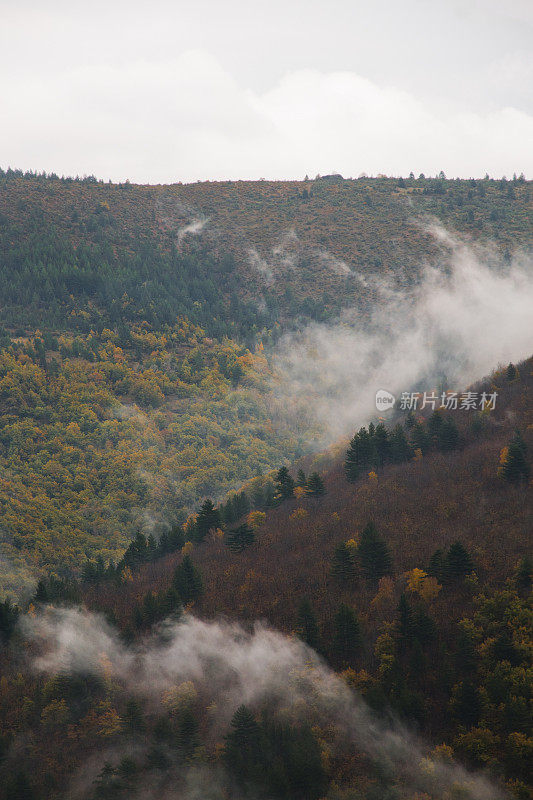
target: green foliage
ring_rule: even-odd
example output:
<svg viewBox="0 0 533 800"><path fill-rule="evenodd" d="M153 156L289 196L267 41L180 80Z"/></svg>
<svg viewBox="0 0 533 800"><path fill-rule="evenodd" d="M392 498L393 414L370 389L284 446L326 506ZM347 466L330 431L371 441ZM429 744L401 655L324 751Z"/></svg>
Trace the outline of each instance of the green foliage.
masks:
<svg viewBox="0 0 533 800"><path fill-rule="evenodd" d="M340 542L335 548L331 564L331 575L337 581L345 585L353 582L356 576L355 559L351 548L344 542Z"/></svg>
<svg viewBox="0 0 533 800"><path fill-rule="evenodd" d="M215 508L213 503L209 498L203 503L197 516L194 528L194 540L197 542L202 542L205 538L209 531L215 530L219 528L221 523L220 514L219 510Z"/></svg>
<svg viewBox="0 0 533 800"><path fill-rule="evenodd" d="M368 522L362 532L357 552L363 573L368 580L376 582L383 576L390 574L392 567L392 559L386 543L379 535L373 522Z"/></svg>
<svg viewBox="0 0 533 800"><path fill-rule="evenodd" d="M244 523L235 529L228 530L225 535L225 539L226 543L232 552L240 553L241 552L254 543L255 539L254 531L248 524Z"/></svg>
<svg viewBox="0 0 533 800"><path fill-rule="evenodd" d="M313 472L309 477L307 483L307 489L309 495L317 497L325 495L325 486L323 480L318 472Z"/></svg>
<svg viewBox="0 0 533 800"><path fill-rule="evenodd" d="M199 571L195 566L190 556L187 553L183 558L180 564L177 566L174 574L173 585L176 590L181 601L184 604L197 600L201 595L203 591L203 583L201 575Z"/></svg>
<svg viewBox="0 0 533 800"><path fill-rule="evenodd" d="M358 661L361 655L362 641L362 636L360 623L354 610L345 604L341 604L335 617L333 629L333 651L335 659L342 665L352 665Z"/></svg>
<svg viewBox="0 0 533 800"><path fill-rule="evenodd" d="M296 628L299 636L303 641L313 649L318 650L320 641L318 621L311 604L306 597L300 603L298 607L297 620Z"/></svg>
<svg viewBox="0 0 533 800"><path fill-rule="evenodd" d="M275 482L277 497L281 500L285 500L293 497L295 485L294 480L291 476L287 467L283 466L278 471L276 475Z"/></svg>
<svg viewBox="0 0 533 800"><path fill-rule="evenodd" d="M519 431L516 432L508 447L507 455L502 467L501 473L505 480L514 483L528 479L530 475L530 468L527 462L527 447Z"/></svg>
<svg viewBox="0 0 533 800"><path fill-rule="evenodd" d="M281 800L318 800L327 789L328 781L322 765L319 746L310 729L306 725L294 726L272 720L265 714L259 724L246 706L240 706L233 716L230 730L225 739L224 761L242 791L249 797L265 792L267 796Z"/></svg>

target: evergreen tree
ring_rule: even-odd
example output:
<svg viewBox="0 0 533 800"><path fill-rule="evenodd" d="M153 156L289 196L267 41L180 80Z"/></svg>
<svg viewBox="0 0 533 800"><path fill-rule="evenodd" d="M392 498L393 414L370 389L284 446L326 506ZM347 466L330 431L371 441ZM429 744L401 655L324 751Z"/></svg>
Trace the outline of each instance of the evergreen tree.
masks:
<svg viewBox="0 0 533 800"><path fill-rule="evenodd" d="M414 449L420 449L423 454L427 453L430 447L431 441L429 434L422 422L417 421L412 429L411 434L412 442Z"/></svg>
<svg viewBox="0 0 533 800"><path fill-rule="evenodd" d="M358 452L357 445L357 433L351 440L345 457L344 468L347 480L350 482L355 482L359 476Z"/></svg>
<svg viewBox="0 0 533 800"><path fill-rule="evenodd" d="M398 638L400 649L405 649L413 641L414 626L411 609L406 597L402 592L398 607Z"/></svg>
<svg viewBox="0 0 533 800"><path fill-rule="evenodd" d="M352 551L344 541L337 545L334 551L331 567L331 573L332 577L341 583L346 584L353 580L356 574L354 557Z"/></svg>
<svg viewBox="0 0 533 800"><path fill-rule="evenodd" d="M173 585L177 592L182 603L186 604L199 598L203 591L203 584L200 572L193 563L191 557L187 554L176 568L174 575Z"/></svg>
<svg viewBox="0 0 533 800"><path fill-rule="evenodd" d="M300 638L313 649L317 650L319 646L319 631L317 619L310 602L306 597L300 603L297 616L297 631Z"/></svg>
<svg viewBox="0 0 533 800"><path fill-rule="evenodd" d="M294 480L290 475L287 467L283 466L278 470L275 481L278 498L283 500L294 497Z"/></svg>
<svg viewBox="0 0 533 800"><path fill-rule="evenodd" d="M178 746L182 754L187 758L191 757L199 742L198 731L199 727L198 722L191 708L185 708L181 713L178 721L176 737Z"/></svg>
<svg viewBox="0 0 533 800"><path fill-rule="evenodd" d="M225 538L226 543L232 552L241 552L245 549L253 544L255 540L255 535L253 530L246 522L234 529L230 530L226 533Z"/></svg>
<svg viewBox="0 0 533 800"><path fill-rule="evenodd" d="M459 541L455 541L450 547L446 559L446 574L449 580L453 581L462 579L468 574L472 572L474 568L472 560L464 545Z"/></svg>
<svg viewBox="0 0 533 800"><path fill-rule="evenodd" d="M532 585L533 565L532 559L528 556L524 556L520 561L517 566L514 577L514 581L516 586L519 591L529 591Z"/></svg>
<svg viewBox="0 0 533 800"><path fill-rule="evenodd" d="M526 445L519 431L517 431L509 444L507 456L502 468L501 474L507 481L515 483L529 478L530 473L530 469L526 459L527 449Z"/></svg>
<svg viewBox="0 0 533 800"><path fill-rule="evenodd" d="M9 597L2 602L0 602L0 643L9 641L9 640L14 632L19 615L19 608L13 604Z"/></svg>
<svg viewBox="0 0 533 800"><path fill-rule="evenodd" d="M221 524L220 513L211 500L207 499L202 505L197 517L194 529L194 540L197 542L202 542L209 531L219 528Z"/></svg>
<svg viewBox="0 0 533 800"><path fill-rule="evenodd" d="M475 726L479 721L481 710L481 706L479 692L471 680L465 680L457 685L454 689L452 703L451 703L454 714L460 722L469 727Z"/></svg>
<svg viewBox="0 0 533 800"><path fill-rule="evenodd" d="M334 620L334 631L333 650L336 658L340 664L352 664L359 658L362 645L362 638L360 625L356 614L354 610L345 604L341 604Z"/></svg>
<svg viewBox="0 0 533 800"><path fill-rule="evenodd" d="M506 371L506 375L507 379L509 382L513 381L517 378L518 374L517 368L516 367L513 363L509 363L509 364Z"/></svg>
<svg viewBox="0 0 533 800"><path fill-rule="evenodd" d="M374 466L381 467L389 460L390 454L390 444L388 432L384 424L380 423L376 427L374 435Z"/></svg>
<svg viewBox="0 0 533 800"><path fill-rule="evenodd" d="M448 578L447 571L446 553L441 549L437 549L430 558L428 568L428 574L436 578L438 582L442 584L446 583Z"/></svg>
<svg viewBox="0 0 533 800"><path fill-rule="evenodd" d="M374 524L370 521L365 527L362 532L358 548L358 554L362 570L366 577L372 581L379 581L380 578L390 573L392 568L392 561L390 553L385 542L378 534Z"/></svg>
<svg viewBox="0 0 533 800"><path fill-rule="evenodd" d="M399 423L393 430L390 436L390 458L393 463L401 463L410 460L413 456L413 452L411 447L408 442L403 426Z"/></svg>
<svg viewBox="0 0 533 800"><path fill-rule="evenodd" d="M303 487L304 489L307 485L307 479L305 473L302 469L299 469L297 475L296 482L296 486Z"/></svg>
<svg viewBox="0 0 533 800"><path fill-rule="evenodd" d="M231 721L231 728L225 739L223 758L229 770L233 773L240 784L245 786L255 782L262 776L261 761L261 731L252 713L245 705L241 705L236 711Z"/></svg>
<svg viewBox="0 0 533 800"><path fill-rule="evenodd" d="M309 494L316 497L325 495L325 488L323 480L318 472L313 472L309 477L307 484L307 489Z"/></svg>
<svg viewBox="0 0 533 800"><path fill-rule="evenodd" d="M443 420L437 435L437 445L438 449L444 452L449 452L457 448L459 441L459 433L455 424L451 418L448 418Z"/></svg>

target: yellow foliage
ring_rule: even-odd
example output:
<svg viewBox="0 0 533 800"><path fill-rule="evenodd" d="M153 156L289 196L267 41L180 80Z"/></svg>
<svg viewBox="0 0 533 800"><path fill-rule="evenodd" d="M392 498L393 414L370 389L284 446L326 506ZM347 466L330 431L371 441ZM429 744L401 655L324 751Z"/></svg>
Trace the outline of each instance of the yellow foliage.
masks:
<svg viewBox="0 0 533 800"><path fill-rule="evenodd" d="M422 460L423 456L422 451L420 448L416 448L414 452L414 459L412 460L418 461Z"/></svg>
<svg viewBox="0 0 533 800"><path fill-rule="evenodd" d="M368 473L368 477L371 482L373 482L377 483L378 479L377 473L374 471L372 471Z"/></svg>
<svg viewBox="0 0 533 800"><path fill-rule="evenodd" d="M305 518L308 514L307 510L301 507L300 507L296 509L288 516L292 520L297 520Z"/></svg>
<svg viewBox="0 0 533 800"><path fill-rule="evenodd" d="M186 541L181 550L182 554L186 555L192 552L194 548L194 544L190 541Z"/></svg>
<svg viewBox="0 0 533 800"><path fill-rule="evenodd" d="M439 593L442 587L433 576L429 576L426 572L418 568L415 568L406 575L408 576L407 587L408 591L418 594L424 601L429 602L435 599Z"/></svg>
<svg viewBox="0 0 533 800"><path fill-rule="evenodd" d="M266 519L266 513L259 511L253 511L248 514L247 519L247 523L253 530L257 530L261 526L263 525Z"/></svg>
<svg viewBox="0 0 533 800"><path fill-rule="evenodd" d="M302 498L306 496L307 493L305 488L301 486L297 486L294 490L294 494L297 500L301 500Z"/></svg>
<svg viewBox="0 0 533 800"><path fill-rule="evenodd" d="M372 607L378 610L384 610L393 606L394 602L394 582L389 576L385 576L380 579L378 587L378 591L371 603Z"/></svg>

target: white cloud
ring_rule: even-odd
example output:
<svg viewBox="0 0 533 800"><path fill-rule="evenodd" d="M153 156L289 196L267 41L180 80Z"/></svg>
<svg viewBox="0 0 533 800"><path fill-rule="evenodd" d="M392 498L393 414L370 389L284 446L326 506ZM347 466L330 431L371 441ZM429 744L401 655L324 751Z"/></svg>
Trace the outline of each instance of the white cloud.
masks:
<svg viewBox="0 0 533 800"><path fill-rule="evenodd" d="M105 178L145 181L188 180L231 177L297 177L307 172L328 172L334 167L352 175L361 171L405 174L411 170L433 173L442 168L449 174L484 174L485 170L497 174L533 171L533 118L510 107L482 115L428 107L406 92L376 84L351 72L323 73L306 69L291 73L269 91L259 94L241 88L210 54L194 50L169 62L149 63L140 61L114 66L90 66L44 79L28 75L10 86L4 97L4 122L0 136L4 163L25 168L40 168L69 173L95 173Z"/></svg>

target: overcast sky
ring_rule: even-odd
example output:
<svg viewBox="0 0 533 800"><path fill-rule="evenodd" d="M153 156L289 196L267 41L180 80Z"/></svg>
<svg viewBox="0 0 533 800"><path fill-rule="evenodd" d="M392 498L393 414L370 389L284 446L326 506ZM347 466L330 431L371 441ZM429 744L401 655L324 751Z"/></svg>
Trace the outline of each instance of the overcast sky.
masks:
<svg viewBox="0 0 533 800"><path fill-rule="evenodd" d="M533 174L533 0L262 0L151 0L83 0L0 0L0 165L149 183L235 178L294 178L337 171L346 176L445 172L450 176Z"/></svg>

